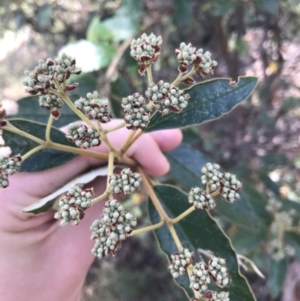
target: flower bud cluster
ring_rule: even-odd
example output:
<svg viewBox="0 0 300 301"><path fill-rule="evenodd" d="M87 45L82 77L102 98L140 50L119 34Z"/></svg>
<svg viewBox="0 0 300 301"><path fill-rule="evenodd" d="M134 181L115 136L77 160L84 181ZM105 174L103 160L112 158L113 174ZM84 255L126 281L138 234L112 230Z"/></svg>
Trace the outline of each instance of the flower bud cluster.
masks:
<svg viewBox="0 0 300 301"><path fill-rule="evenodd" d="M227 267L226 268L226 263L225 259L215 257L214 259L209 260L208 266L208 270L210 275L214 281L219 287L223 287L229 284L230 283L230 279Z"/></svg>
<svg viewBox="0 0 300 301"><path fill-rule="evenodd" d="M95 244L92 250L93 254L100 258L110 254L114 256L121 246L121 241L128 237L132 231L132 228L137 225L136 219L132 213L125 210L122 205L115 200L111 200L106 202L103 212L101 220L95 220L91 227L92 235L92 239L95 239Z"/></svg>
<svg viewBox="0 0 300 301"><path fill-rule="evenodd" d="M72 188L60 199L58 204L60 208L58 212L55 213L54 218L61 220L60 223L62 226L66 225L70 223L77 226L84 216L84 211L90 207L93 194L92 189L87 189L83 190L78 185Z"/></svg>
<svg viewBox="0 0 300 301"><path fill-rule="evenodd" d="M110 178L109 183L110 187L110 191L114 193L119 193L123 192L125 194L130 194L137 190L141 187L141 183L142 179L140 173L136 172L134 173L129 169L131 168L126 168L122 170L120 175L113 174Z"/></svg>
<svg viewBox="0 0 300 301"><path fill-rule="evenodd" d="M224 200L230 203L233 203L235 200L240 198L240 196L237 192L241 187L242 186L240 181L237 180L235 175L229 173L225 173L221 181L222 188L221 191L221 195Z"/></svg>
<svg viewBox="0 0 300 301"><path fill-rule="evenodd" d="M81 69L76 66L76 60L73 58L62 53L62 56L56 60L48 59L46 61L42 60L38 60L38 64L33 71L25 71L25 75L28 77L23 82L24 86L26 86L26 92L33 95L39 94L48 94L48 90L51 86L51 88L55 88L54 77L58 80L59 83L62 83L69 78L71 74L81 74ZM76 84L69 84L71 85L66 85L65 90L68 91L74 90L78 85Z"/></svg>
<svg viewBox="0 0 300 301"><path fill-rule="evenodd" d="M44 108L51 111L52 116L56 118L58 118L60 115L61 114L59 110L62 108L64 103L62 99L53 94L49 93L47 94L49 95L43 95L39 97L39 105Z"/></svg>
<svg viewBox="0 0 300 301"><path fill-rule="evenodd" d="M134 94L122 99L122 107L125 114L124 119L126 123L126 127L129 129L142 129L142 130L146 128L149 122L150 118L150 112L149 107L145 102L145 100L143 96L138 93L134 93Z"/></svg>
<svg viewBox="0 0 300 301"><path fill-rule="evenodd" d="M204 52L203 49L198 49L196 53L197 57L195 61L194 62L194 67L198 76L204 76L210 73L213 73L214 70L217 65L217 63L216 61L211 59L211 53L208 51Z"/></svg>
<svg viewBox="0 0 300 301"><path fill-rule="evenodd" d="M108 109L108 99L104 98L100 98L99 92L95 91L92 93L88 93L87 95L87 99L83 98L78 99L74 103L77 109L78 109L83 112L89 118L93 119L98 120L102 123L107 123L111 120L111 116Z"/></svg>
<svg viewBox="0 0 300 301"><path fill-rule="evenodd" d="M226 292L223 291L218 293L217 292L213 292L212 294L212 298L211 298L207 301L230 301L229 294L230 293Z"/></svg>
<svg viewBox="0 0 300 301"><path fill-rule="evenodd" d="M195 290L198 291L205 291L209 288L208 287L207 285L210 283L210 279L206 264L203 262L198 262L193 268L192 274L190 278L190 287Z"/></svg>
<svg viewBox="0 0 300 301"><path fill-rule="evenodd" d="M180 45L179 49L176 49L175 52L179 65L178 70L183 73L187 72L188 68L187 67L193 64L197 57L196 52L196 48L191 46L193 45L191 43L187 44L186 45L183 41Z"/></svg>
<svg viewBox="0 0 300 301"><path fill-rule="evenodd" d="M241 182L236 179L236 176L229 173L223 173L219 171L220 167L218 164L207 163L202 169L202 173L201 180L202 184L206 184L209 189L209 193L214 193L218 192L221 197L228 202L233 203L235 200L240 198L239 194L237 193L241 187Z"/></svg>
<svg viewBox="0 0 300 301"><path fill-rule="evenodd" d="M274 214L274 220L271 224L270 229L272 234L276 234L285 229L292 227L294 211L286 212L288 211L282 211Z"/></svg>
<svg viewBox="0 0 300 301"><path fill-rule="evenodd" d="M194 189L193 187L189 193L188 202L191 204L197 209L204 209L209 210L215 207L216 205L214 200L211 196L210 194L206 193L203 189L196 187Z"/></svg>
<svg viewBox="0 0 300 301"><path fill-rule="evenodd" d="M273 260L278 261L279 261L286 257L294 256L296 251L295 250L291 245L285 245L284 242L283 242L277 238L272 240L267 244L267 250L268 252L271 256Z"/></svg>
<svg viewBox="0 0 300 301"><path fill-rule="evenodd" d="M101 142L99 133L95 129L91 128L79 123L71 123L68 128L67 132L66 137L69 141L75 142L76 146L81 147L86 149L92 147L99 145L100 145Z"/></svg>
<svg viewBox="0 0 300 301"><path fill-rule="evenodd" d="M185 73L188 71L188 66L192 65L195 71L198 76L204 76L210 73L212 73L217 65L217 62L211 59L211 53L207 51L205 52L201 48L197 50L191 43L187 44L181 42L179 49L175 49L175 53L179 64L178 68L180 72ZM194 82L193 78L191 77L182 82L189 84Z"/></svg>
<svg viewBox="0 0 300 301"><path fill-rule="evenodd" d="M17 173L19 170L21 165L22 157L19 155L15 156L0 156L0 188L6 188L9 184L8 177L13 174Z"/></svg>
<svg viewBox="0 0 300 301"><path fill-rule="evenodd" d="M170 265L169 266L170 272L174 278L176 278L181 275L184 275L187 271L187 267L191 264L194 259L194 253L189 251L188 249L182 249L179 253L173 254L171 256L172 261Z"/></svg>
<svg viewBox="0 0 300 301"><path fill-rule="evenodd" d="M162 46L162 40L161 36L155 36L152 32L148 37L144 32L141 37L137 39L134 39L131 43L131 50L130 54L138 63L140 65L139 72L142 75L144 75L148 66L150 66L152 63L156 62L160 54L161 44Z"/></svg>
<svg viewBox="0 0 300 301"><path fill-rule="evenodd" d="M145 93L149 100L153 102L155 107L162 115L166 115L172 112L177 113L181 112L185 108L187 107L188 103L188 99L190 98L189 94L184 94L184 90L179 90L176 86L172 86L168 83L161 80L157 84L151 83L148 87Z"/></svg>

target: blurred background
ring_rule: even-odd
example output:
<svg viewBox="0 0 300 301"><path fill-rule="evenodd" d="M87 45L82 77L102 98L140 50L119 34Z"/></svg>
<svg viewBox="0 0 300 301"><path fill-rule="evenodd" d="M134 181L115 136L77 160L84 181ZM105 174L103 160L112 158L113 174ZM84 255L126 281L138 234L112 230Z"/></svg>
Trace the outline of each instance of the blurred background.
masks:
<svg viewBox="0 0 300 301"><path fill-rule="evenodd" d="M251 97L221 119L184 131L184 141L226 169L233 171L242 179L244 196L249 200L256 215L260 218L259 231L244 228L221 216L214 214L220 225L232 239L237 252L251 259L265 275L265 280L250 271L245 273L258 300L300 301L300 242L299 231L284 231L284 243L289 251L278 259L272 247L274 239L274 223L284 224L288 221L289 226L295 228L299 224L300 183L300 5L299 0L143 0L81 0L24 0L20 1L0 0L0 97L11 114L17 110L17 102L26 96L22 84L24 70L34 68L39 58L55 57L60 53L64 52L75 57L83 72L76 80L81 84L76 93L82 95L97 89L102 95L110 98L114 116L121 116L120 103L121 98L146 87L146 79L138 75L138 64L130 57L128 47L132 39L142 32L160 34L164 40L160 59L154 66L154 79L172 81L178 75L177 62L174 52L181 42L190 42L196 47L211 51L213 59L219 61L213 77L229 77L236 81L239 75L253 75L259 77L259 84ZM159 252L154 236L147 234L126 241L118 256L95 262L87 278L83 299L89 301L104 300L111 301L186 300L184 293L174 284L167 270L167 261L165 255ZM147 224L146 211L142 195L136 194L125 202L140 218L140 223ZM277 211L268 209L268 204L279 205Z"/></svg>

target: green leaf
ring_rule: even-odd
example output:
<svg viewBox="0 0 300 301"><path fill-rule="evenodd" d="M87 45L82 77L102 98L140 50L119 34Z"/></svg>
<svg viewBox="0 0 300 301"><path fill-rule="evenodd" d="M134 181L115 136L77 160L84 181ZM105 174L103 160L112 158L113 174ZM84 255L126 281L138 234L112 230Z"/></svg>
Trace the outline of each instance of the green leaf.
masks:
<svg viewBox="0 0 300 301"><path fill-rule="evenodd" d="M114 16L103 21L102 23L106 28L112 32L114 41L118 42L124 40L125 40L135 35L138 31L138 27L134 19L131 18L130 12L126 6L122 6L116 13Z"/></svg>
<svg viewBox="0 0 300 301"><path fill-rule="evenodd" d="M274 298L278 296L281 290L286 276L288 265L287 259L286 258L280 261L271 261L269 266L268 279L268 284L272 298Z"/></svg>
<svg viewBox="0 0 300 301"><path fill-rule="evenodd" d="M170 163L170 172L171 176L175 178L178 182L181 185L188 189L190 189L195 186L199 186L201 183L200 178L201 180L201 169L206 163L210 162L209 159L200 152L182 143L180 146L173 150L169 152L165 153L165 155Z"/></svg>
<svg viewBox="0 0 300 301"><path fill-rule="evenodd" d="M234 236L231 238L232 242L233 245L236 251L240 254L248 254L252 251L259 248L260 243L266 240L267 236L267 232L266 229L262 229L261 231L253 232L248 231L244 229L240 229L238 233Z"/></svg>
<svg viewBox="0 0 300 301"><path fill-rule="evenodd" d="M195 126L194 128L186 128L182 130L183 138L183 143L188 144L193 144L201 141L201 139L199 135L199 128L198 130Z"/></svg>
<svg viewBox="0 0 300 301"><path fill-rule="evenodd" d="M113 34L110 29L109 29L105 26L104 26L100 20L99 16L94 16L91 21L88 27L87 32L87 40L97 44L100 44L104 42L111 42L113 38Z"/></svg>
<svg viewBox="0 0 300 301"><path fill-rule="evenodd" d="M175 0L174 3L174 10L175 8L174 16L176 23L180 24L181 25L188 25L190 24L192 19L193 19L192 8L192 1L190 0Z"/></svg>
<svg viewBox="0 0 300 301"><path fill-rule="evenodd" d="M119 75L116 81L112 82L111 84L111 88L112 94L120 98L118 99L115 97L110 100L113 112L115 116L119 118L122 117L122 113L121 100L124 97L131 94L131 89L126 80L124 76Z"/></svg>
<svg viewBox="0 0 300 301"><path fill-rule="evenodd" d="M175 225L175 229L184 248L187 248L195 253L195 262L200 260L197 249L210 250L217 256L226 259L227 266L233 283L228 287L231 301L251 301L255 300L247 281L239 272L239 269L236 254L232 247L229 239L219 227L213 218L204 210L198 210L193 212L188 216ZM165 185L154 186L155 192L167 213L172 218L177 216L189 208L186 194L174 187ZM170 255L178 251L167 227L165 225L155 231L156 236L163 251L167 254L170 260ZM191 297L192 297L187 276L183 277L176 278L176 281L187 293ZM158 223L160 218L151 201L149 201L149 214L152 224ZM214 285L213 290L218 290ZM228 290L226 288L222 290Z"/></svg>
<svg viewBox="0 0 300 301"><path fill-rule="evenodd" d="M258 7L263 11L267 13L275 15L279 13L279 6L280 8L279 1L277 0L254 0Z"/></svg>
<svg viewBox="0 0 300 301"><path fill-rule="evenodd" d="M39 106L39 96L31 96L20 99L18 102L18 115L9 116L8 120L15 119L15 118L30 119L30 120L42 123L47 123L49 118L50 113L51 112ZM64 105L61 110L61 116L56 120L54 120L53 125L56 127L60 127L66 125L79 119L77 115L66 105ZM77 99L80 97L72 97Z"/></svg>
<svg viewBox="0 0 300 301"><path fill-rule="evenodd" d="M146 132L165 129L192 126L198 124L217 118L233 109L236 105L248 97L254 89L257 83L257 78L253 77L240 77L238 83L234 85L231 84L229 79L216 79L197 84L186 90L190 97L187 107L180 114L170 114L162 117L158 112L152 117L149 125L146 130Z"/></svg>
<svg viewBox="0 0 300 301"><path fill-rule="evenodd" d="M22 163L20 170L24 172L34 172L41 171L63 165L64 164L74 159L78 155L61 151L49 149L44 149L37 152L30 157ZM23 155L38 145L37 143L29 139L14 133L7 131L4 128L3 133L3 138L7 146L11 148L14 154L19 154ZM46 125L39 123L23 119L12 119L8 121L14 126L21 130L33 135L36 137L44 140L45 138ZM56 128L52 128L51 134L51 138L53 142L61 144L75 147L75 145L71 143L66 139L65 134Z"/></svg>
<svg viewBox="0 0 300 301"><path fill-rule="evenodd" d="M170 173L178 182L182 186L189 190L193 187L202 185L200 180L201 178L201 168L210 161L210 160L197 150L193 149L186 145L183 144L172 151L165 154L171 166ZM227 203L222 200L217 200L216 212L217 212L231 221L236 223L243 227L248 228L255 229L259 223L259 221L252 209L251 206L241 192L241 199L231 204Z"/></svg>

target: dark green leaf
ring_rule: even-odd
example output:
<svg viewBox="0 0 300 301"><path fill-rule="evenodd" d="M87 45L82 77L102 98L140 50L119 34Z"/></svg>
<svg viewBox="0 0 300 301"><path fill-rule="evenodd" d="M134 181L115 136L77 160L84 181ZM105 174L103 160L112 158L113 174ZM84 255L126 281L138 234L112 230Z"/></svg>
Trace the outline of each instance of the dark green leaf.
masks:
<svg viewBox="0 0 300 301"><path fill-rule="evenodd" d="M131 90L130 87L124 77L120 75L117 79L116 81L112 82L111 86L111 90L115 97L111 97L111 103L113 111L116 117L120 118L122 116L121 99L131 94Z"/></svg>
<svg viewBox="0 0 300 301"><path fill-rule="evenodd" d="M173 128L178 128L192 126L198 124L217 118L233 109L238 104L249 96L257 84L257 78L253 77L240 77L238 82L234 85L231 84L229 79L217 79L197 84L186 90L190 97L188 105L180 114L170 114L162 117L158 112L152 117L149 125L146 130L146 132L157 130Z"/></svg>
<svg viewBox="0 0 300 301"><path fill-rule="evenodd" d="M28 119L34 121L43 123L47 123L50 113L51 112L39 106L39 96L30 96L20 99L18 102L18 115L9 116L8 120L17 118ZM59 127L66 125L79 119L77 115L65 104L61 110L61 116L56 120L53 123L54 126ZM80 97L76 97L77 100Z"/></svg>
<svg viewBox="0 0 300 301"><path fill-rule="evenodd" d="M170 174L184 187L189 190L195 186L201 186L201 169L205 164L209 162L209 159L200 152L185 145L182 145L174 150L165 154L171 165ZM217 204L216 209L218 213L226 217L232 222L234 222L246 228L255 229L259 222L249 203L244 197L241 192L241 199L231 204L227 203L222 200L217 200Z"/></svg>
<svg viewBox="0 0 300 301"><path fill-rule="evenodd" d="M201 139L199 135L199 129L195 128L197 127L193 127L191 128L186 128L182 130L183 136L183 143L188 144L193 144L199 142Z"/></svg>
<svg viewBox="0 0 300 301"><path fill-rule="evenodd" d="M277 297L281 290L284 282L287 271L288 263L286 258L280 261L271 261L269 267L268 279L268 283L271 294L273 298Z"/></svg>
<svg viewBox="0 0 300 301"><path fill-rule="evenodd" d="M113 35L110 29L106 28L101 22L99 16L95 16L91 21L88 27L87 32L87 40L88 40L94 43L99 44L105 42L111 42L113 38Z"/></svg>
<svg viewBox="0 0 300 301"><path fill-rule="evenodd" d="M45 149L40 151L39 151L34 154L22 163L21 167L21 171L32 172L40 171L55 167L60 166L68 162L76 157L77 155L61 151L49 149ZM11 147L14 154L19 154L23 155L38 145L37 143L29 139L14 133L3 130L3 137L7 146ZM33 135L41 139L45 138L46 125L39 123L26 120L22 119L11 119L9 122L14 126L21 130ZM67 145L76 147L66 139L65 134L56 128L52 128L51 135L52 141L60 144Z"/></svg>
<svg viewBox="0 0 300 301"><path fill-rule="evenodd" d="M198 249L211 250L217 257L225 258L230 275L232 279L232 283L228 288L231 301L251 301L255 300L250 288L245 278L239 272L236 254L233 249L228 238L218 226L214 219L204 210L195 211L175 225L175 229L183 246L187 248L195 253L195 262L199 261ZM172 218L177 216L189 208L186 194L174 187L170 186L159 185L154 187L155 192L167 213ZM168 256L178 251L167 227L163 226L155 231L158 240L162 249ZM160 218L151 201L149 201L149 213L152 224L159 223ZM179 277L177 282L186 290L190 297L192 297L187 277ZM216 289L214 285L213 289Z"/></svg>
<svg viewBox="0 0 300 301"><path fill-rule="evenodd" d="M190 189L195 186L199 186L201 184L200 180L201 176L201 169L205 164L209 162L209 159L200 152L192 148L187 145L181 144L180 146L173 150L165 154L165 155L170 163L171 168L170 173L181 185L188 189Z"/></svg>
<svg viewBox="0 0 300 301"><path fill-rule="evenodd" d="M244 229L240 229L238 233L239 234L237 234L231 238L233 246L239 254L246 254L246 255L253 250L259 248L259 245L261 242L266 240L266 236L267 234L266 229L261 229L261 231L253 232L248 231Z"/></svg>
<svg viewBox="0 0 300 301"><path fill-rule="evenodd" d="M192 1L190 0L174 0L174 8L175 10L174 15L176 22L177 23L181 25L189 25L191 22L193 18L192 11Z"/></svg>
<svg viewBox="0 0 300 301"><path fill-rule="evenodd" d="M258 7L263 11L270 14L278 14L280 5L278 0L254 0Z"/></svg>

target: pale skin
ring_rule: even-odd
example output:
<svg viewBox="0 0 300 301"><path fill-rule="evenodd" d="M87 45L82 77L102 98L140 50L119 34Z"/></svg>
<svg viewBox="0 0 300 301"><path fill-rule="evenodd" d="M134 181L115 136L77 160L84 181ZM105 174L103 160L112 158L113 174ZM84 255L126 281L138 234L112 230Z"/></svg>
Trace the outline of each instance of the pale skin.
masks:
<svg viewBox="0 0 300 301"><path fill-rule="evenodd" d="M90 239L91 233L89 229L92 222L99 217L104 205L104 201L97 204L88 210L84 218L78 226L69 226L63 227L59 226L59 222L53 219L53 211L37 216L31 216L21 212L23 208L50 194L87 169L105 164L103 160L80 156L72 161L58 168L38 173L19 173L10 177L10 184L8 188L0 190L0 291L1 301L78 301L80 296L87 272L94 258L91 249L94 242ZM127 156L136 160L149 176L161 176L167 173L169 169L169 164L162 152L172 150L180 144L182 137L180 130L167 130L142 135L126 152ZM120 148L124 143L130 132L126 128L107 134L114 148ZM95 194L99 195L105 191L106 177L99 178L89 185L94 187ZM92 150L107 153L106 145L102 144ZM117 124L113 122L109 126Z"/></svg>

